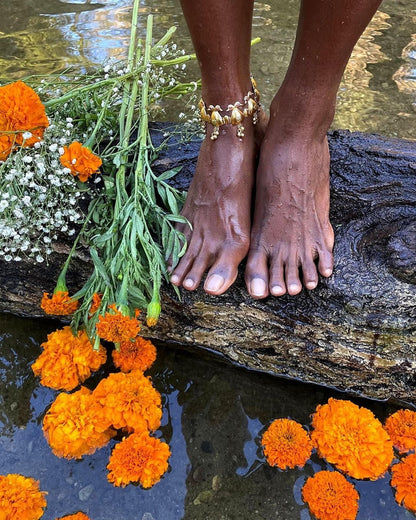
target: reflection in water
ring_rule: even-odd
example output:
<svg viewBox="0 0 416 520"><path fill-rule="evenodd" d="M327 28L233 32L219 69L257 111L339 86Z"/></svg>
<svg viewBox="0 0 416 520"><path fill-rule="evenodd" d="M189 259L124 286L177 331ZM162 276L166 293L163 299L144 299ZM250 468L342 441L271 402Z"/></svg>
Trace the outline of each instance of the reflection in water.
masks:
<svg viewBox="0 0 416 520"><path fill-rule="evenodd" d="M413 100L413 104L416 109L416 34L411 34L411 41L404 48L402 52L402 57L405 62L397 71L393 76L394 81L395 81L400 92L411 95ZM416 25L416 15L414 18Z"/></svg>
<svg viewBox="0 0 416 520"><path fill-rule="evenodd" d="M381 46L375 42L375 39L392 26L388 22L390 16L378 10L375 15L357 43L352 53L344 74L338 95L338 102L343 108L342 112L338 110L333 127L352 129L361 128L365 129L369 127L368 123L369 109L372 109L372 117L383 118L388 100L387 96L382 93L371 88L370 81L374 75L367 69L367 64L378 64L388 60L388 56L381 50Z"/></svg>
<svg viewBox="0 0 416 520"><path fill-rule="evenodd" d="M45 74L59 72L72 65L82 73L113 57L117 59L125 57L130 32L131 0L21 0L3 3L0 24L0 77L5 81L21 78L32 73ZM384 0L382 7L357 45L345 74L340 93L334 126L411 138L415 138L412 105L415 101L415 66L414 21L411 16L413 0ZM299 0L270 0L266 2L255 2L253 25L253 36L260 36L262 41L252 49L252 70L261 90L264 105L268 106L283 78L290 59L298 18ZM171 25L179 27L174 40L180 47L191 53L192 46L178 0L142 0L139 33L144 34L147 13L155 14L155 38L160 38ZM183 104L176 102L164 118L178 121L178 114L184 111ZM189 65L189 76L192 80L199 75L196 62ZM408 44L404 49L402 62L400 58L404 44L403 40ZM391 64L397 62L397 68L390 70Z"/></svg>
<svg viewBox="0 0 416 520"><path fill-rule="evenodd" d="M48 506L42 520L49 520L81 510L95 520L242 520L281 518L285 520L311 519L301 499L301 489L306 478L320 469L327 469L326 463L314 455L303 470L280 471L266 464L258 441L274 417L289 417L305 425L310 425L310 415L318 404L326 402L330 396L341 398L345 396L323 388L300 384L238 369L219 362L218 357L207 357L200 351L192 353L160 346L156 363L149 372L154 385L162 393L163 415L161 429L155 434L168 442L171 448L170 471L149 491L132 485L117 489L107 482L107 463L114 442L79 461L68 461L54 456L44 438L41 425L44 414L58 393L41 386L32 374L30 366L40 352L39 345L56 326L51 322L18 319L0 315L0 363L1 393L5 399L0 402L0 447L2 455L1 474L20 473L40 480L41 489L48 491ZM395 503L393 492L387 476L375 482L354 481L360 494L360 509L357 520L410 520L413 516ZM391 405L355 399L356 403L370 407L381 420L396 409ZM93 389L101 378L112 368L110 360L102 370L87 381L88 386Z"/></svg>

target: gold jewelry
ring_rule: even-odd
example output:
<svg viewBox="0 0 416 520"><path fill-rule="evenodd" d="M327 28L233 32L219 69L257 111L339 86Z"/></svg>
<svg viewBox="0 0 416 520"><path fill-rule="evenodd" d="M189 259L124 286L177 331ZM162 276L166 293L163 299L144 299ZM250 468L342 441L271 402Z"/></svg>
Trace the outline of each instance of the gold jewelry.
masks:
<svg viewBox="0 0 416 520"><path fill-rule="evenodd" d="M252 120L254 125L258 122L258 113L261 107L260 102L260 95L255 80L251 77L252 88L244 98L243 102L238 101L233 104L229 104L226 110L219 105L210 105L207 107L202 97L199 102L200 116L205 128L208 123L214 127L211 137L212 140L217 140L219 133L219 127L225 125L230 124L237 127L237 136L241 138L244 137L244 127L242 123L246 117L252 116ZM230 114L221 115L226 111Z"/></svg>

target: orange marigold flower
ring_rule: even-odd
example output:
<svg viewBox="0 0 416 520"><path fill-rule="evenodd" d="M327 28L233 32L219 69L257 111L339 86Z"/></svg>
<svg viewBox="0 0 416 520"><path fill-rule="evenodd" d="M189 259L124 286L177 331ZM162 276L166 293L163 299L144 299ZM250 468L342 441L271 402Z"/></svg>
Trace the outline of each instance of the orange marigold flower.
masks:
<svg viewBox="0 0 416 520"><path fill-rule="evenodd" d="M4 134L0 132L0 161L5 161L8 156L12 150L14 140L9 136L11 135ZM0 129L2 125L0 120L0 122Z"/></svg>
<svg viewBox="0 0 416 520"><path fill-rule="evenodd" d="M43 430L46 438L55 455L69 459L78 459L85 455L94 453L97 449L106 445L116 432L111 429L101 427L102 422L100 417L101 409L96 403L91 391L84 387L72 394L60 393L46 414L43 421Z"/></svg>
<svg viewBox="0 0 416 520"><path fill-rule="evenodd" d="M85 182L89 177L98 172L99 169L102 164L102 160L88 148L84 146L79 142L75 141L67 147L65 145L63 154L60 158L62 165L70 170L73 176L77 176L81 182Z"/></svg>
<svg viewBox="0 0 416 520"><path fill-rule="evenodd" d="M394 413L389 417L387 419L385 423L385 428L388 433L389 434L395 448L401 453L408 452L416 448L416 412L406 409L401 409Z"/></svg>
<svg viewBox="0 0 416 520"><path fill-rule="evenodd" d="M312 477L308 478L302 490L303 500L307 503L312 514L319 520L355 520L358 510L358 503L359 497L358 493L352 484L341 474L337 472L324 471L320 471Z"/></svg>
<svg viewBox="0 0 416 520"><path fill-rule="evenodd" d="M109 305L110 311L103 316L100 314L96 328L98 336L105 340L116 343L121 343L129 341L137 336L137 335L140 330L140 324L137 319L140 312L136 309L135 318L132 318L123 314L120 310L118 310L115 304Z"/></svg>
<svg viewBox="0 0 416 520"><path fill-rule="evenodd" d="M153 386L149 378L144 375L139 369L128 373L112 373L106 378L100 381L93 393L95 399L102 407L103 428L111 424L116 429L124 428L137 431L148 430L155 431L160 425L162 415L161 402L161 396Z"/></svg>
<svg viewBox="0 0 416 520"><path fill-rule="evenodd" d="M102 299L102 295L98 294L99 293L94 293L93 295L92 302L90 307L89 314L91 316L100 308Z"/></svg>
<svg viewBox="0 0 416 520"><path fill-rule="evenodd" d="M70 515L67 515L63 517L58 518L55 520L90 520L90 519L86 514L82 512L78 512L78 513Z"/></svg>
<svg viewBox="0 0 416 520"><path fill-rule="evenodd" d="M121 344L119 350L114 349L112 355L115 366L123 372L128 372L137 369L143 371L147 370L154 362L156 358L156 348L152 343L152 342L141 337L136 337L134 341L128 341Z"/></svg>
<svg viewBox="0 0 416 520"><path fill-rule="evenodd" d="M18 81L4 86L0 88L0 159L3 161L16 145L22 145L29 148L42 139L45 129L50 125L43 105L37 93L22 81ZM23 132L30 132L32 136L27 139L23 138Z"/></svg>
<svg viewBox="0 0 416 520"><path fill-rule="evenodd" d="M311 434L312 440L317 449L319 456L323 457L330 463L335 465L342 471L354 478L375 480L385 473L393 460L393 446L387 433L371 411L360 407L348 400L339 400L331 398L327 404L318 406L312 420L314 430Z"/></svg>
<svg viewBox="0 0 416 520"><path fill-rule="evenodd" d="M41 307L47 314L56 315L66 315L73 314L77 309L79 305L79 302L70 298L67 291L58 291L54 293L49 298L49 293L44 293L41 302Z"/></svg>
<svg viewBox="0 0 416 520"><path fill-rule="evenodd" d="M41 384L57 390L61 389L69 391L73 389L83 382L106 361L106 351L101 345L98 350L94 350L92 345L85 331L79 331L75 337L70 327L66 325L63 329L55 331L48 335L48 339L41 346L44 350L32 365L32 369L35 375L41 377Z"/></svg>
<svg viewBox="0 0 416 520"><path fill-rule="evenodd" d="M392 474L391 485L396 488L395 498L397 502L405 507L414 513L416 513L416 454L411 454L406 457L399 463L394 465L391 470Z"/></svg>
<svg viewBox="0 0 416 520"><path fill-rule="evenodd" d="M47 503L45 497L46 493L39 490L39 482L31 478L16 474L0 475L0 520L38 520L42 516Z"/></svg>
<svg viewBox="0 0 416 520"><path fill-rule="evenodd" d="M110 457L109 463L107 467L110 472L107 479L116 486L125 486L131 482L138 482L145 488L149 488L159 481L168 468L168 459L171 453L168 445L156 438L149 436L148 432L141 432L132 434L115 446Z"/></svg>
<svg viewBox="0 0 416 520"><path fill-rule="evenodd" d="M262 444L264 448L264 453L270 466L276 466L283 470L287 468L303 467L306 462L310 457L313 447L308 433L298 422L288 419L275 419L264 433L262 439Z"/></svg>

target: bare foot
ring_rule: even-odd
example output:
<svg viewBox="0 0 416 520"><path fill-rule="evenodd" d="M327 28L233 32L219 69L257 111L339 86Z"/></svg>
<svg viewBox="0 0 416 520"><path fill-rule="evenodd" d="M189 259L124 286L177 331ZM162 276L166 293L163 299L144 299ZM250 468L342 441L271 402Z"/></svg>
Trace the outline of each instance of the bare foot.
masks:
<svg viewBox="0 0 416 520"><path fill-rule="evenodd" d="M196 169L182 213L191 224L192 230L187 226L177 226L186 236L188 245L186 252L172 273L171 282L188 290L195 290L199 285L204 274L208 270L204 286L206 292L215 295L223 294L237 278L238 266L249 250L251 202L255 163L260 139L267 123L262 112L259 123L254 126L250 120L244 120L245 134L243 139L236 137L236 128L229 125L220 128L220 134L217 140L212 141L208 133L202 144Z"/></svg>
<svg viewBox="0 0 416 520"><path fill-rule="evenodd" d="M319 131L307 123L295 119L295 114L291 113L289 118L285 118L285 109L273 111L269 126L261 147L259 165L257 171L255 210L251 236L251 240L245 276L249 294L257 299L266 297L270 293L276 297L288 293L293 296L302 290L302 283L308 289L314 289L318 282L318 272L326 278L332 274L333 264L332 251L334 240L334 235L329 219L329 166L330 162L326 133L327 123L319 126Z"/></svg>

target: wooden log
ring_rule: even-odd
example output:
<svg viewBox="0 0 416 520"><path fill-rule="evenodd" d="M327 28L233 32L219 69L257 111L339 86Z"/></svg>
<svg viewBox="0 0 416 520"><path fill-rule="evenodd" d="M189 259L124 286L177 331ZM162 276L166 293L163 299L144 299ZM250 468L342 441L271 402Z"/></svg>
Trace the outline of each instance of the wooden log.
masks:
<svg viewBox="0 0 416 520"><path fill-rule="evenodd" d="M171 287L165 287L162 296L162 315L156 327L143 330L145 336L168 343L209 349L238 364L253 369L332 387L378 399L400 399L416 405L416 142L335 130L329 136L331 155L331 218L336 234L334 275L327 279L321 279L318 288L312 291L303 290L298 296L270 297L260 301L253 300L247 294L243 280L244 264L236 282L225 295L215 297L205 294L201 288L192 293L182 290L179 301ZM48 266L24 262L17 264L1 262L0 281L0 310L24 316L41 317L44 313L38 308L42 291L51 291L69 247L60 243ZM187 189L195 167L200 141L182 144L174 135L154 166L158 172L180 165L184 168L174 181L179 188ZM91 267L87 255L79 253L71 267L68 280L71 290L76 290L88 276ZM157 145L170 130L165 124L155 124L152 138Z"/></svg>

